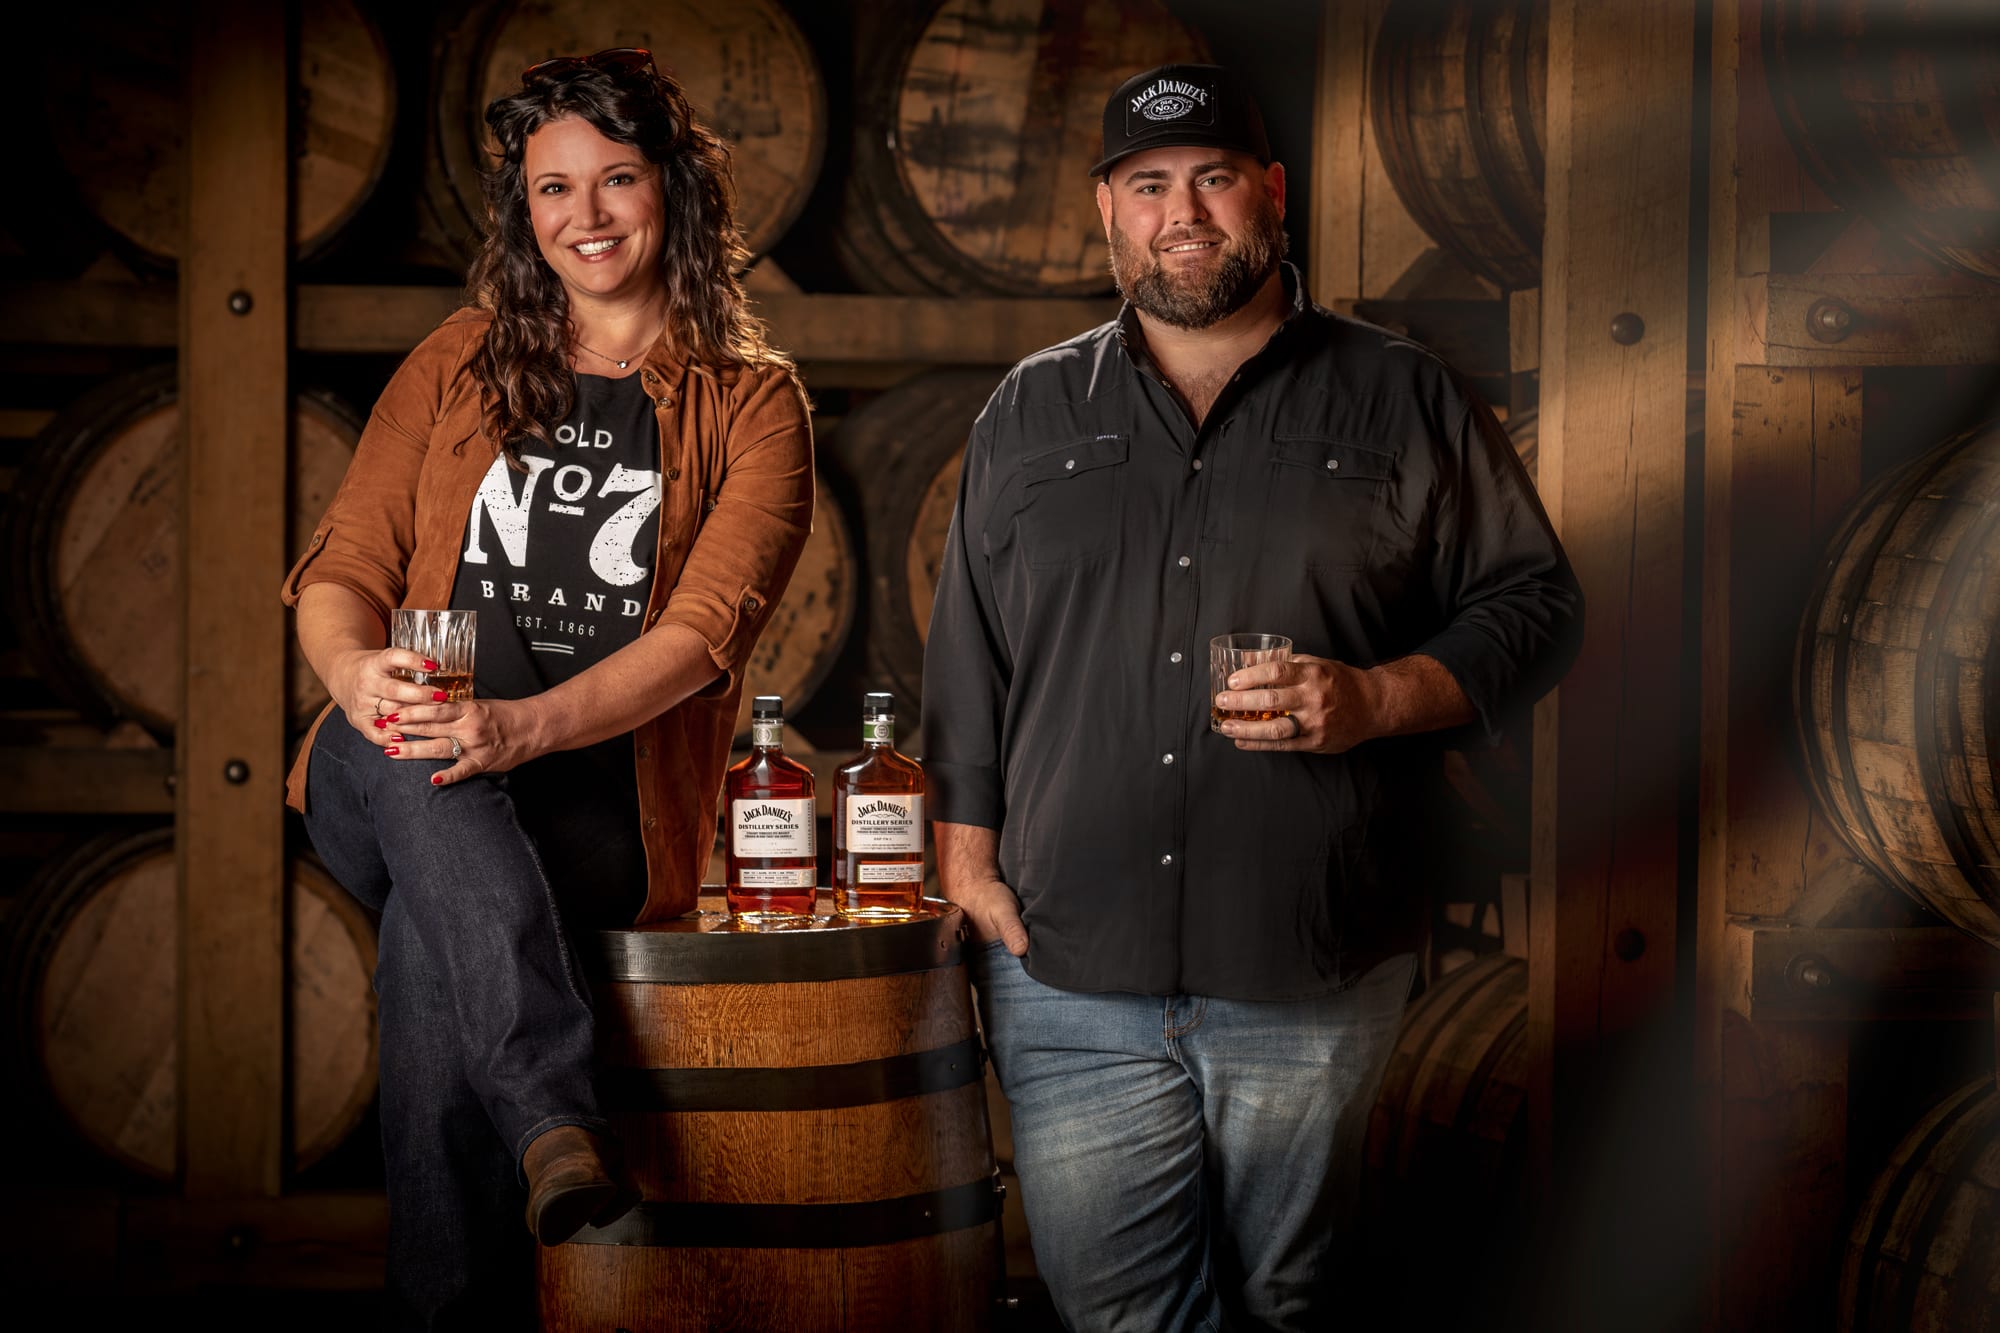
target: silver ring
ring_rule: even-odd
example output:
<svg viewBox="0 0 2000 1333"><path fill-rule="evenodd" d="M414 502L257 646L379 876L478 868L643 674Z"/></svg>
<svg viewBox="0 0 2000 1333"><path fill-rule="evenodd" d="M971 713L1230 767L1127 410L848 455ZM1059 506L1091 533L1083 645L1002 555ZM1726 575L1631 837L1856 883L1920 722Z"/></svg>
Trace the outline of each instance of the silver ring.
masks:
<svg viewBox="0 0 2000 1333"><path fill-rule="evenodd" d="M459 739L455 736L449 736L451 747L452 757L455 761L462 756L463 751L463 747Z"/></svg>

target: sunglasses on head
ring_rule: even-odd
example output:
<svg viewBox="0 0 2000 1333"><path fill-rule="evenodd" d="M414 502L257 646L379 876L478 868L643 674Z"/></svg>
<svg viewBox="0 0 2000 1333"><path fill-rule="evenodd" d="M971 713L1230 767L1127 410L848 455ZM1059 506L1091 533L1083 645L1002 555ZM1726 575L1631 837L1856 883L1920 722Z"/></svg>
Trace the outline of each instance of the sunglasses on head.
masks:
<svg viewBox="0 0 2000 1333"><path fill-rule="evenodd" d="M609 48L584 57L558 56L537 63L524 70L521 77L524 86L531 86L572 75L588 69L596 69L618 74L657 73L650 51L642 48Z"/></svg>

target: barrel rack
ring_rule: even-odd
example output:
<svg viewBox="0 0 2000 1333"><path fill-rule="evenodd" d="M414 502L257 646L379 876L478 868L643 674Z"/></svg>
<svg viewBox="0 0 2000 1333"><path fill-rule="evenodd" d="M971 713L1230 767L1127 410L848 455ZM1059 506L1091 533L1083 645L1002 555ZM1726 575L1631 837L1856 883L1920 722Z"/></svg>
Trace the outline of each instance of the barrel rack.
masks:
<svg viewBox="0 0 2000 1333"><path fill-rule="evenodd" d="M1546 231L1538 286L1503 288L1447 261L1395 195L1370 120L1369 58L1390 0L1327 1L1316 95L1310 264L1319 301L1375 320L1504 333L1512 406L1540 408L1538 485L1585 584L1590 626L1577 668L1534 718L1534 872L1497 890L1506 952L1527 959L1531 1187L1544 1201L1583 1197L1614 1071L1634 1052L1669 1050L1673 1104L1697 1129L1619 1185L1633 1215L1651 1205L1641 1187L1681 1172L1692 1183L1697 1317L1705 1328L1755 1330L1832 1324L1853 1171L1849 1151L1853 1035L1859 1023L2000 1020L2000 951L1918 915L1852 859L1799 776L1787 693L1799 616L1837 519L1862 490L1865 440L1899 409L1891 376L1992 375L2000 343L2000 288L1920 262L1820 193L1803 172L1767 93L1760 0L1548 0ZM278 9L242 0L197 3L190 252L177 285L79 281L0 284L0 346L180 350L189 433L189 582L185 710L178 748L82 743L0 749L0 813L174 816L182 856L182 1192L63 1203L63 1226L14 1240L69 1272L125 1270L182 1289L206 1283L357 1289L379 1284L386 1209L380 1194L285 1193L282 948L284 716L246 684L283 673L281 465L261 443L282 434L290 353L407 350L458 301L454 289L285 284L286 221L284 199L285 43ZM748 279L764 316L816 385L887 386L921 365L1001 365L1104 319L1105 300L809 295L763 264ZM1590 1293L1597 1327L1625 1327L1638 1286ZM1690 363L1703 377L1706 430L1696 441L1684 429ZM1706 326L1690 325L1689 276L1706 291ZM1707 216L1687 216L1690 182L1706 178ZM0 413L9 434L32 434L32 414ZM266 58L202 64L252 42Z"/></svg>

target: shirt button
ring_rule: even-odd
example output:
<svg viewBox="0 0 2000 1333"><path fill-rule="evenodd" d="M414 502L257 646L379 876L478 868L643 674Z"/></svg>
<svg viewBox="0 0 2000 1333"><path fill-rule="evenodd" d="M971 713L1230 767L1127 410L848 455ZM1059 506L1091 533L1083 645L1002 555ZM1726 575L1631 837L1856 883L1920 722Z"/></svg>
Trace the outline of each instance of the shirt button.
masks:
<svg viewBox="0 0 2000 1333"><path fill-rule="evenodd" d="M1171 854L1161 856L1160 864L1165 867L1170 867L1173 863L1173 858Z"/></svg>
<svg viewBox="0 0 2000 1333"><path fill-rule="evenodd" d="M664 408L673 406L673 399L671 395L661 395L657 401L659 406Z"/></svg>
<svg viewBox="0 0 2000 1333"><path fill-rule="evenodd" d="M1203 466L1203 461L1199 459L1192 460L1191 466L1193 470L1200 471Z"/></svg>
<svg viewBox="0 0 2000 1333"><path fill-rule="evenodd" d="M759 610L761 603L755 595L747 595L742 600L742 608L745 612L753 614Z"/></svg>
<svg viewBox="0 0 2000 1333"><path fill-rule="evenodd" d="M649 626L657 624L661 614L661 609L654 609L647 615L647 623Z"/></svg>
<svg viewBox="0 0 2000 1333"><path fill-rule="evenodd" d="M1076 464L1074 459L1070 459L1065 461L1065 470L1074 470Z"/></svg>
<svg viewBox="0 0 2000 1333"><path fill-rule="evenodd" d="M1167 753L1162 756L1162 763L1165 765L1170 765L1174 762L1175 756L1171 753Z"/></svg>
<svg viewBox="0 0 2000 1333"><path fill-rule="evenodd" d="M666 478L670 481L677 480L680 474L680 469L676 466L670 466L664 470Z"/></svg>
<svg viewBox="0 0 2000 1333"><path fill-rule="evenodd" d="M1183 653L1176 651L1170 654L1170 662L1174 664L1180 663L1183 659Z"/></svg>
<svg viewBox="0 0 2000 1333"><path fill-rule="evenodd" d="M1191 566L1192 562L1191 557L1184 555L1178 559L1178 565L1182 568L1187 568Z"/></svg>
<svg viewBox="0 0 2000 1333"><path fill-rule="evenodd" d="M650 830L656 829L658 825L658 820L656 816L648 816L645 822L645 827Z"/></svg>
<svg viewBox="0 0 2000 1333"><path fill-rule="evenodd" d="M651 370L643 371L642 378L645 383L651 384L656 382L656 376Z"/></svg>
<svg viewBox="0 0 2000 1333"><path fill-rule="evenodd" d="M637 747L637 758L641 760L647 760L650 756L650 747L643 744Z"/></svg>
<svg viewBox="0 0 2000 1333"><path fill-rule="evenodd" d="M1337 471L1339 466L1339 461L1336 459L1329 459L1326 463L1327 470L1332 471Z"/></svg>

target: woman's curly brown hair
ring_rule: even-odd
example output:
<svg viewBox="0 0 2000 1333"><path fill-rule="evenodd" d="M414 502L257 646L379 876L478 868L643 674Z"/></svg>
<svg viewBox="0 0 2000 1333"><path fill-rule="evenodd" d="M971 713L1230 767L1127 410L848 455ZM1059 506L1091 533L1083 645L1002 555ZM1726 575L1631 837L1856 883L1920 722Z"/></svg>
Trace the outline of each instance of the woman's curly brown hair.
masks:
<svg viewBox="0 0 2000 1333"><path fill-rule="evenodd" d="M737 274L750 260L736 226L728 147L694 115L684 93L672 79L649 70L628 72L586 67L494 99L485 118L500 148L496 164L482 176L488 210L487 235L467 277L470 299L493 315L493 323L468 368L480 385L484 427L516 467L524 440L550 441L550 431L573 410L575 385L570 356L574 334L565 288L540 252L530 218L523 161L528 137L553 120L582 118L607 138L634 147L661 169L667 239L659 263L668 301L667 336L678 353L690 361L714 364L792 364L769 344L763 323L750 313Z"/></svg>

